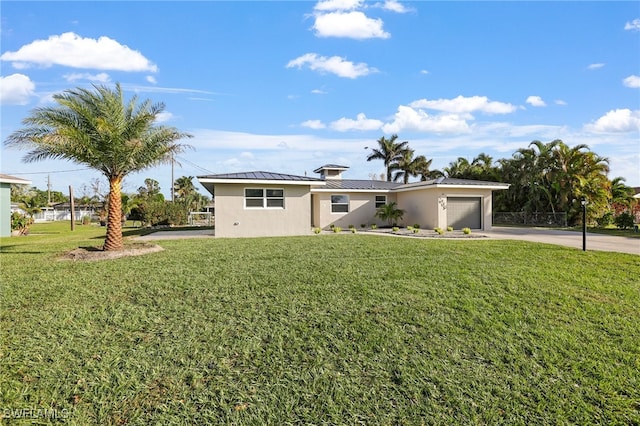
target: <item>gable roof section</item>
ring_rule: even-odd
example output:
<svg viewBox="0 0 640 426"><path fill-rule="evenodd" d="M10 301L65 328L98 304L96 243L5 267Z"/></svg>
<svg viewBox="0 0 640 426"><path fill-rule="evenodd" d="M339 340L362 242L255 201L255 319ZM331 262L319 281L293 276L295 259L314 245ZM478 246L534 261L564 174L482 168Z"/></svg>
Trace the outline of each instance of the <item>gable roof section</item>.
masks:
<svg viewBox="0 0 640 426"><path fill-rule="evenodd" d="M28 185L32 183L30 180L28 180L13 176L5 174L0 174L0 183L21 184Z"/></svg>

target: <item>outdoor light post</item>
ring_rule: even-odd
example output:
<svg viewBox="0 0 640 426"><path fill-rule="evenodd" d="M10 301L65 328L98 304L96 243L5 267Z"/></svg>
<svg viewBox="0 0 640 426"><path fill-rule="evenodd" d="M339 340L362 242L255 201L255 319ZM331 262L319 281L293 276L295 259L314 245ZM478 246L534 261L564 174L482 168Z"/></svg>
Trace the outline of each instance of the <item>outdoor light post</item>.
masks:
<svg viewBox="0 0 640 426"><path fill-rule="evenodd" d="M581 200L582 212L582 241L583 251L586 251L586 207L587 203L586 198L583 197Z"/></svg>

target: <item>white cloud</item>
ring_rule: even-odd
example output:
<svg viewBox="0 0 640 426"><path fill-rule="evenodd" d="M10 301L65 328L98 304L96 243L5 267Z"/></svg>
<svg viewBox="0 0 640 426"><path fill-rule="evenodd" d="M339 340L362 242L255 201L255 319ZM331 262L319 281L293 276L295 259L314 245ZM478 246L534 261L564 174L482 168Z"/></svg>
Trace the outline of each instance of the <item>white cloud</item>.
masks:
<svg viewBox="0 0 640 426"><path fill-rule="evenodd" d="M50 67L54 65L60 65L75 68L126 71L142 71L157 72L157 66L144 57L141 53L105 36L96 39L84 38L71 32L67 32L60 35L54 35L45 40L37 40L23 46L18 51L2 53L0 60L12 62L15 68L24 68L34 65L45 67Z"/></svg>
<svg viewBox="0 0 640 426"><path fill-rule="evenodd" d="M629 109L616 109L608 112L603 116L597 119L595 122L585 125L585 130L597 133L616 133L635 132L640 131L640 110L633 111Z"/></svg>
<svg viewBox="0 0 640 426"><path fill-rule="evenodd" d="M426 75L429 74L429 71L427 70L422 70L421 69L420 74Z"/></svg>
<svg viewBox="0 0 640 426"><path fill-rule="evenodd" d="M594 63L587 66L588 71L589 70L593 70L602 68L606 65L603 63Z"/></svg>
<svg viewBox="0 0 640 426"><path fill-rule="evenodd" d="M314 10L326 12L326 11L347 10L353 10L361 7L363 2L362 0L321 0L314 6Z"/></svg>
<svg viewBox="0 0 640 426"><path fill-rule="evenodd" d="M356 39L363 40L361 39L379 38L386 39L391 35L383 30L383 20L370 18L360 11L351 11L349 12L337 11L335 12L316 14L315 19L314 28L318 37L339 37Z"/></svg>
<svg viewBox="0 0 640 426"><path fill-rule="evenodd" d="M409 106L400 105L394 117L393 122L383 125L382 130L386 133L399 133L404 130L434 133L468 133L470 129L466 119L472 119L472 117L464 117L458 114L441 114L432 116L421 110L413 108Z"/></svg>
<svg viewBox="0 0 640 426"><path fill-rule="evenodd" d="M320 89L314 89L310 92L313 94L324 95L328 93L328 92L325 91Z"/></svg>
<svg viewBox="0 0 640 426"><path fill-rule="evenodd" d="M635 75L631 75L623 80L623 82L624 86L632 88L640 88L640 76Z"/></svg>
<svg viewBox="0 0 640 426"><path fill-rule="evenodd" d="M370 68L364 63L355 64L338 56L326 57L317 55L316 53L308 53L290 61L286 66L288 68L308 66L311 70L331 73L341 77L350 78L354 79L358 77L364 76L377 71L375 68Z"/></svg>
<svg viewBox="0 0 640 426"><path fill-rule="evenodd" d="M35 85L28 76L17 73L4 77L0 76L0 104L5 105L26 105L32 96L34 96Z"/></svg>
<svg viewBox="0 0 640 426"><path fill-rule="evenodd" d="M467 97L459 96L453 99L443 99L433 100L421 99L413 102L409 105L414 108L422 108L453 113L470 113L478 111L488 114L507 114L516 111L517 107L511 104L494 101L490 101L487 97L481 96L477 96Z"/></svg>
<svg viewBox="0 0 640 426"><path fill-rule="evenodd" d="M385 0L385 1L380 7L386 10L398 13L406 13L410 11L404 4L402 4L396 0Z"/></svg>
<svg viewBox="0 0 640 426"><path fill-rule="evenodd" d="M151 75L147 76L146 75L145 79L148 83L153 84L157 84L157 81L155 77Z"/></svg>
<svg viewBox="0 0 640 426"><path fill-rule="evenodd" d="M526 103L531 105L534 107L544 107L547 105L546 104L543 99L539 96L530 96L526 99Z"/></svg>
<svg viewBox="0 0 640 426"><path fill-rule="evenodd" d="M326 126L322 121L318 120L308 120L300 124L302 127L306 127L312 129L317 130L326 128Z"/></svg>
<svg viewBox="0 0 640 426"><path fill-rule="evenodd" d="M384 123L382 121L374 119L368 119L364 113L359 113L355 120L347 118L341 118L331 123L330 127L335 130L340 131L347 131L354 130L367 131L380 129Z"/></svg>
<svg viewBox="0 0 640 426"><path fill-rule="evenodd" d="M63 76L68 82L73 82L79 80L85 80L103 83L107 83L111 80L109 75L106 73L91 74L89 73L70 73Z"/></svg>
<svg viewBox="0 0 640 426"><path fill-rule="evenodd" d="M553 102L557 105L564 106L568 105L566 101L559 99L558 99Z"/></svg>
<svg viewBox="0 0 640 426"><path fill-rule="evenodd" d="M163 123L169 121L174 118L174 115L172 113L165 111L163 111L156 116L156 123Z"/></svg>
<svg viewBox="0 0 640 426"><path fill-rule="evenodd" d="M637 18L630 22L628 22L626 23L624 28L625 30L640 31L640 18Z"/></svg>

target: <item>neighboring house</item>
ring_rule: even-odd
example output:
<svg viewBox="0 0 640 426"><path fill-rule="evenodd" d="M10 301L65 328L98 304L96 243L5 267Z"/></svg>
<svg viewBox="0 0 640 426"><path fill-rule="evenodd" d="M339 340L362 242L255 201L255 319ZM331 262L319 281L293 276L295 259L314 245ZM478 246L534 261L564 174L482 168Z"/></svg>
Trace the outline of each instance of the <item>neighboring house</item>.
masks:
<svg viewBox="0 0 640 426"><path fill-rule="evenodd" d="M31 185L31 181L8 175L0 174L0 237L11 236L11 211L10 188L11 184Z"/></svg>
<svg viewBox="0 0 640 426"><path fill-rule="evenodd" d="M60 221L67 221L71 219L71 207L69 202L61 202L59 203L55 203L48 207L43 207L40 213L35 213L34 218L35 222ZM94 205L82 205L76 204L74 207L74 216L76 220L80 220L85 216L93 217L97 215L97 211L102 208L102 203L97 203Z"/></svg>
<svg viewBox="0 0 640 426"><path fill-rule="evenodd" d="M309 233L312 227L327 229L332 225L343 227L375 224L381 227L387 223L374 216L379 206L395 201L398 208L405 210L404 218L397 224L404 226L418 224L424 229L453 227L459 229L466 227L478 230L490 230L492 225L492 191L507 189L510 185L501 183L447 178L406 184L372 180L356 180L342 179L342 174L349 167L329 164L313 171L320 174L320 178L265 172L247 172L198 176L199 182L213 195L216 204L215 235L221 237L238 237L304 235Z"/></svg>
<svg viewBox="0 0 640 426"><path fill-rule="evenodd" d="M633 197L637 199L640 199L640 187L635 187L633 188L634 190L634 195Z"/></svg>

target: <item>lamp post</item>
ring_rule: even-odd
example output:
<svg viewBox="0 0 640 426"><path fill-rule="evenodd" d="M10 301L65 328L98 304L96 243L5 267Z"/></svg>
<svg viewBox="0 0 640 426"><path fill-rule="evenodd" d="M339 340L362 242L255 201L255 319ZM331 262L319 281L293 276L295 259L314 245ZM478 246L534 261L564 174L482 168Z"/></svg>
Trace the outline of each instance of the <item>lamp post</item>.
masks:
<svg viewBox="0 0 640 426"><path fill-rule="evenodd" d="M582 241L583 251L586 251L586 208L587 202L585 197L584 196L581 200L582 212Z"/></svg>

